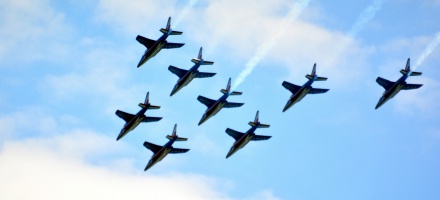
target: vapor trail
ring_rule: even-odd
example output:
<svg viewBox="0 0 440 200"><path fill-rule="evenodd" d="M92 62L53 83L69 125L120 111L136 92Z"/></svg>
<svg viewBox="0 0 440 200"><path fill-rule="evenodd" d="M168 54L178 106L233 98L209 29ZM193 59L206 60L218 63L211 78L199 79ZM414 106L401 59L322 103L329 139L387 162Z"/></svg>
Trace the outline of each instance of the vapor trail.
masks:
<svg viewBox="0 0 440 200"><path fill-rule="evenodd" d="M254 69L256 66L267 54L274 46L278 40L285 32L289 24L296 19L303 10L307 7L310 0L299 0L299 2L295 3L288 13L284 18L281 24L281 27L277 29L277 31L266 40L262 45L258 47L254 55L248 61L245 65L245 69L240 73L236 81L235 80L232 89L237 88L246 78Z"/></svg>
<svg viewBox="0 0 440 200"><path fill-rule="evenodd" d="M356 37L357 35L365 26L376 14L382 7L382 4L387 0L375 0L361 12L355 22L351 27L347 34L348 34L349 37L341 41L339 46L335 47L335 48L333 56L324 64L324 68L322 69L320 73L323 73L325 70L327 68L334 65L335 62L340 56L348 47L350 45L351 39Z"/></svg>
<svg viewBox="0 0 440 200"><path fill-rule="evenodd" d="M185 6L185 7L179 14L176 18L175 22L172 25L173 28L177 27L178 25L188 13L192 7L196 4L198 0L190 0L187 6Z"/></svg>
<svg viewBox="0 0 440 200"><path fill-rule="evenodd" d="M413 70L417 69L423 62L435 49L440 42L440 32L438 32L435 37L428 45L424 51L418 58L413 68Z"/></svg>

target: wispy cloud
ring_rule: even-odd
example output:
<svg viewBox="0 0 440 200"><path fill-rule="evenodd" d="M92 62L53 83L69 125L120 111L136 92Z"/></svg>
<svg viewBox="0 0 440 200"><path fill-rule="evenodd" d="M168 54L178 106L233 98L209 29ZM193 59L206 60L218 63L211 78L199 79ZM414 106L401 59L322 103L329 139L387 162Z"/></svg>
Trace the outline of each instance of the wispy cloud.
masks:
<svg viewBox="0 0 440 200"><path fill-rule="evenodd" d="M286 15L281 24L281 27L277 29L277 31L272 35L260 46L258 48L254 55L253 55L245 65L245 70L241 71L238 77L233 84L232 89L234 89L238 87L254 69L258 64L267 54L274 46L280 37L285 33L288 26L294 20L295 20L308 5L310 0L301 0L294 4L287 15Z"/></svg>
<svg viewBox="0 0 440 200"><path fill-rule="evenodd" d="M413 70L417 69L430 54L435 50L437 46L440 42L440 32L438 32L434 38L428 45L423 52L418 58L413 68Z"/></svg>

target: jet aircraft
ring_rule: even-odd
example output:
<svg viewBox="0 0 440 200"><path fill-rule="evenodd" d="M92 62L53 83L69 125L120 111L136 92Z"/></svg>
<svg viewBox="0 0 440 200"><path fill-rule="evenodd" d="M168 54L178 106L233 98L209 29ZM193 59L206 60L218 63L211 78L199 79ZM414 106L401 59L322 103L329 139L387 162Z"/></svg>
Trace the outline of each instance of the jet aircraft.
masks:
<svg viewBox="0 0 440 200"><path fill-rule="evenodd" d="M145 171L147 170L160 161L168 154L171 153L173 154L178 153L185 153L189 151L189 149L185 149L175 148L172 146L175 141L187 141L187 138L178 137L176 133L177 124L175 124L174 129L172 135L167 135L166 137L171 141L169 141L163 146L159 146L145 141L143 145L154 153L151 158L144 170Z"/></svg>
<svg viewBox="0 0 440 200"><path fill-rule="evenodd" d="M153 57L162 49L180 48L185 44L181 43L171 43L166 40L169 35L180 35L183 33L179 31L175 31L171 29L171 17L169 17L168 20L166 28L161 28L160 30L163 34L160 38L155 41L144 37L139 35L136 38L137 41L145 46L147 49L139 62L137 66L138 68L146 62L151 58Z"/></svg>
<svg viewBox="0 0 440 200"><path fill-rule="evenodd" d="M198 124L199 126L206 121L211 117L217 114L222 108L227 108L240 107L245 104L243 103L232 103L227 101L226 99L231 95L240 95L243 93L241 92L234 91L230 92L231 86L231 78L229 78L228 83L226 89L222 89L219 91L223 93L223 95L217 101L212 99L207 98L202 96L198 96L198 98L197 98L201 103L206 105L208 107L207 108L200 121Z"/></svg>
<svg viewBox="0 0 440 200"><path fill-rule="evenodd" d="M187 70L181 69L171 65L169 66L168 70L177 75L179 78L170 95L171 96L173 95L185 86L189 84L194 78L205 78L214 76L216 73L199 72L198 69L201 65L211 65L215 62L209 61L205 61L202 57L202 46L199 51L198 57L191 60L195 64L191 69Z"/></svg>
<svg viewBox="0 0 440 200"><path fill-rule="evenodd" d="M138 103L141 108L141 110L135 115L118 110L114 113L121 118L126 122L120 132L116 140L118 140L125 136L127 133L133 130L142 122L153 122L158 121L162 119L162 117L149 117L145 116L146 111L149 109L158 109L161 107L159 106L155 106L150 104L149 101L149 92L147 92L146 97L144 103Z"/></svg>
<svg viewBox="0 0 440 200"><path fill-rule="evenodd" d="M315 94L324 93L328 91L330 89L327 89L313 88L312 85L314 81L324 81L328 79L325 77L319 77L316 73L316 63L315 63L311 74L306 74L306 78L310 80L306 82L303 86L299 86L285 81L282 84L285 88L291 92L292 94L290 98L284 108L283 111L284 112L296 103L300 101L308 94Z"/></svg>
<svg viewBox="0 0 440 200"><path fill-rule="evenodd" d="M226 158L230 157L232 155L240 149L244 147L249 141L254 140L252 141L266 140L270 139L272 136L257 135L254 133L257 128L267 128L271 125L263 124L259 123L259 111L257 111L254 122L250 121L249 124L252 127L245 133L239 132L229 128L227 128L225 132L236 140L227 155Z"/></svg>
<svg viewBox="0 0 440 200"><path fill-rule="evenodd" d="M404 75L395 82L390 81L380 77L379 76L376 80L377 83L382 86L385 90L382 96L376 106L375 109L377 109L390 99L394 97L400 90L407 90L416 89L420 88L423 84L408 84L406 83L406 79L410 76L419 76L423 73L419 72L415 72L410 69L410 58L408 58L405 69L402 69L400 72Z"/></svg>

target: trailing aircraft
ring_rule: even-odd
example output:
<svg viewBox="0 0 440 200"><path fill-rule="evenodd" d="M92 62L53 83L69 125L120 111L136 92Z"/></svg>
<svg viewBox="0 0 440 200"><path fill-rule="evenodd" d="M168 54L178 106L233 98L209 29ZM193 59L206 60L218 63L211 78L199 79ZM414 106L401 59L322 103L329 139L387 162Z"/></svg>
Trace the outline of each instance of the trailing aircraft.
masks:
<svg viewBox="0 0 440 200"><path fill-rule="evenodd" d="M243 103L232 103L227 101L227 98L231 95L240 95L243 93L241 92L234 91L230 92L231 86L231 78L229 78L228 83L226 89L222 89L219 91L223 93L223 96L222 96L217 100L210 99L202 96L198 96L198 100L203 104L207 106L207 108L200 121L198 124L199 126L206 121L211 117L215 115L223 108L229 108L240 107L245 104Z"/></svg>
<svg viewBox="0 0 440 200"><path fill-rule="evenodd" d="M299 86L285 81L282 84L285 88L291 92L292 94L284 108L283 111L284 112L296 103L300 101L308 94L315 94L324 93L328 91L329 89L312 88L312 84L316 81L325 81L328 79L325 77L319 77L316 73L316 62L313 67L311 75L307 74L305 78L309 79L303 86Z"/></svg>
<svg viewBox="0 0 440 200"><path fill-rule="evenodd" d="M254 121L248 122L251 127L246 133L239 132L229 128L227 128L225 132L236 140L227 155L226 158L230 157L232 155L240 149L244 147L250 140L254 141L267 140L271 138L273 136L256 135L254 131L258 128L269 128L270 125L265 124L261 124L259 121L259 111L257 111Z"/></svg>
<svg viewBox="0 0 440 200"><path fill-rule="evenodd" d="M382 86L385 90L382 96L376 106L375 109L377 109L381 106L386 102L392 98L401 90L407 90L416 89L420 88L423 84L410 84L406 83L406 79L410 76L419 76L423 73L419 72L415 72L411 70L410 65L410 58L408 58L405 69L402 69L400 72L404 75L395 82L390 81L380 77L379 76L376 80L377 83Z"/></svg>
<svg viewBox="0 0 440 200"><path fill-rule="evenodd" d="M172 146L175 141L187 141L187 138L184 138L177 136L176 132L177 124L175 124L172 135L167 135L166 138L170 140L163 146L161 146L154 144L145 141L143 145L154 153L151 158L144 170L145 171L147 170L159 162L170 153L172 154L181 153L185 153L189 151L189 149L188 149L175 148Z"/></svg>
<svg viewBox="0 0 440 200"><path fill-rule="evenodd" d="M135 115L118 110L114 113L121 118L126 122L120 132L116 140L118 140L125 136L127 133L133 130L142 122L154 122L158 121L162 119L162 117L149 117L145 116L146 111L149 109L158 109L161 107L159 106L151 105L149 102L149 92L147 92L146 97L144 103L138 103L141 108L141 110L136 114Z"/></svg>
<svg viewBox="0 0 440 200"><path fill-rule="evenodd" d="M179 78L172 91L170 95L171 96L173 95L185 86L189 84L194 78L205 78L214 76L216 73L203 72L199 72L198 69L201 65L211 65L215 62L209 61L205 61L202 57L202 46L199 51L198 57L191 60L191 61L196 64L191 68L188 70L181 69L174 66L170 65L168 69L170 71L179 77Z"/></svg>

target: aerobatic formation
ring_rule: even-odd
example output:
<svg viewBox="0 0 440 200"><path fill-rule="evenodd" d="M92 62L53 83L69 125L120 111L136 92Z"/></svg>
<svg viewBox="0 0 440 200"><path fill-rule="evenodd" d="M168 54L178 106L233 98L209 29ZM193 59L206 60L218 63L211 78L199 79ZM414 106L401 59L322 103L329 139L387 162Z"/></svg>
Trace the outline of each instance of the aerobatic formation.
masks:
<svg viewBox="0 0 440 200"><path fill-rule="evenodd" d="M167 70L178 76L178 80L171 91L170 96L172 96L190 83L195 78L206 78L215 76L216 73L199 71L200 65L213 65L214 62L204 60L202 54L203 48L201 47L197 58L192 59L194 66L187 70L170 65ZM179 48L183 46L183 43L171 43L166 40L169 35L182 35L181 31L175 31L171 29L171 17L169 17L166 27L159 30L164 34L159 39L155 41L139 35L135 38L138 42L144 45L147 49L138 64L138 68L144 64L158 53L162 49ZM423 84L410 84L406 83L406 79L410 76L421 76L421 72L412 71L410 67L410 60L408 57L406 68L399 71L404 75L395 82L390 81L380 77L376 78L376 82L383 87L385 91L374 109L377 109L397 94L401 90L407 90L420 88ZM284 112L303 99L308 94L315 94L326 93L329 89L314 88L312 85L315 81L326 81L327 77L321 77L316 74L316 62L311 73L304 76L309 80L301 86L284 81L281 85L292 93L282 111ZM243 106L245 103L236 103L228 102L227 98L232 95L242 95L243 92L231 91L231 78L229 78L226 88L219 91L224 94L219 99L215 100L199 95L196 99L207 107L198 124L199 126L218 113L223 108L234 108ZM137 127L142 122L155 122L160 121L163 117L150 117L145 115L146 111L150 109L159 109L160 106L151 105L149 101L149 92L147 92L144 103L139 103L141 110L135 115L118 110L114 113L126 122L115 140L119 140ZM273 136L257 135L254 132L259 128L267 128L271 125L259 123L259 111L257 111L254 121L249 122L251 128L244 133L228 128L224 131L230 136L236 140L225 157L228 158L244 147L251 141L268 140ZM169 154L186 153L190 149L185 149L175 148L172 146L175 141L185 141L188 139L177 136L176 130L178 125L175 124L172 134L166 136L169 140L165 145L161 146L145 141L143 145L154 153L145 168L145 172Z"/></svg>

